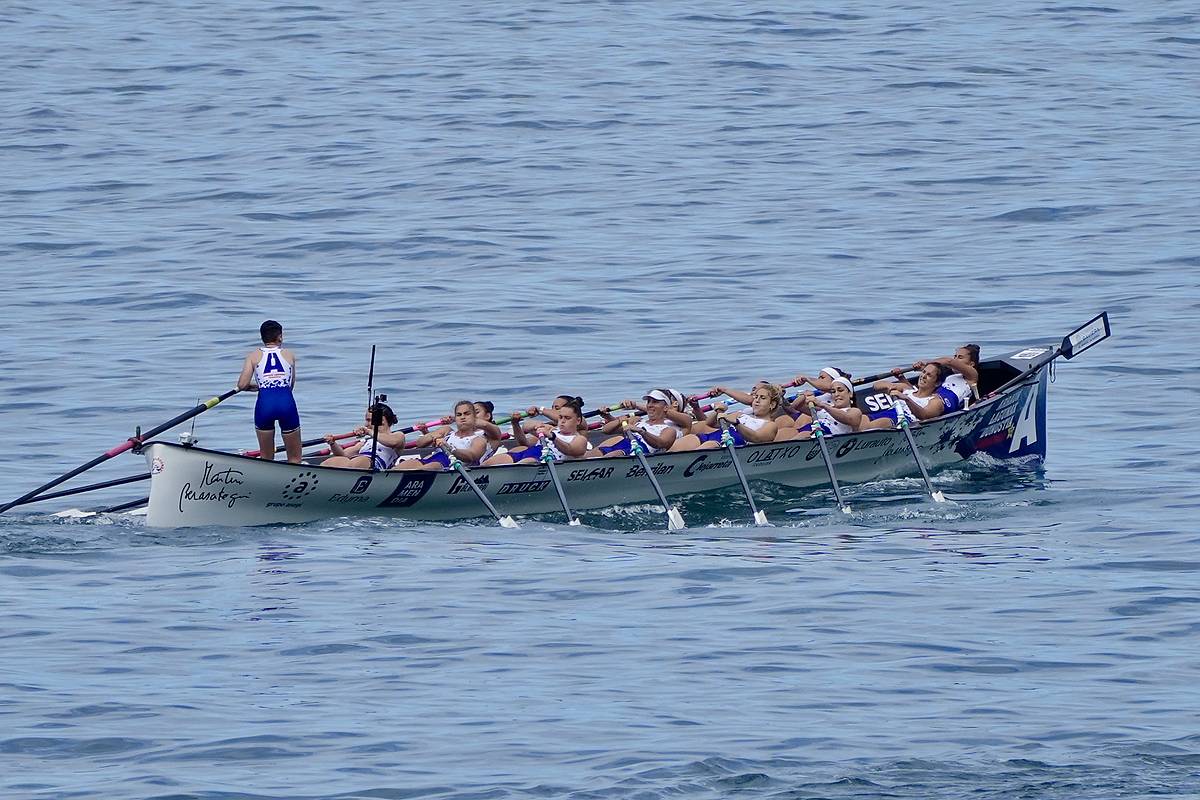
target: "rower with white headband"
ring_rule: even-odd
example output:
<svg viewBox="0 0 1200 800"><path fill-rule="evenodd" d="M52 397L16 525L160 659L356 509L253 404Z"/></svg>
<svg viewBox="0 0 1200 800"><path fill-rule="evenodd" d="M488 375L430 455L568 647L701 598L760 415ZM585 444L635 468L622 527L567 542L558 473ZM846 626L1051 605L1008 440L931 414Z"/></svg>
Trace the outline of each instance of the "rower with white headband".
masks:
<svg viewBox="0 0 1200 800"><path fill-rule="evenodd" d="M798 399L811 416L812 422L799 427L795 438L805 439L812 437L814 425L818 427L827 435L833 435L856 432L864 419L863 412L857 406L853 385L847 377L839 375L829 381L829 391L821 395L806 393Z"/></svg>
<svg viewBox="0 0 1200 800"><path fill-rule="evenodd" d="M783 441L796 438L797 430L811 424L810 408L804 398L806 394L802 391L783 408L788 416L782 416L777 420L779 428L775 441ZM828 366L821 369L817 376L811 377L805 374L797 375L792 382L797 386L808 384L814 388L813 396L827 400L835 379L842 378L848 380L852 377L850 373L837 367Z"/></svg>

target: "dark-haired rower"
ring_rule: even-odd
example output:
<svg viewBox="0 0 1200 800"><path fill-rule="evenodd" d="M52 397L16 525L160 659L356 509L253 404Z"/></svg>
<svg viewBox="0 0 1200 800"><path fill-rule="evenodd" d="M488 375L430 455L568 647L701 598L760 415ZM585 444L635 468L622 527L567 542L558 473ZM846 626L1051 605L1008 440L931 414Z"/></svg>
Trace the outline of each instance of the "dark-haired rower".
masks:
<svg viewBox="0 0 1200 800"><path fill-rule="evenodd" d="M980 347L975 344L967 344L957 348L953 356L946 356L913 363L914 369L922 369L926 363L937 363L949 367L952 372L943 382L943 386L958 398L958 405L953 408L948 408L947 413L968 407L979 396L978 387L979 374L978 370Z"/></svg>
<svg viewBox="0 0 1200 800"><path fill-rule="evenodd" d="M535 463L542 460L547 451L554 461L582 457L591 448L586 433L581 431L584 421L581 405L576 398L561 405L556 412L557 424L552 426L541 422L536 430L540 441L531 445L525 430L520 423L523 415L520 411L514 411L511 418L515 447L507 452L494 455L485 462L483 466L495 466L514 463Z"/></svg>
<svg viewBox="0 0 1200 800"><path fill-rule="evenodd" d="M331 457L322 462L322 466L342 468L372 469L372 454L374 454L374 470L388 470L398 458L398 451L403 450L406 436L402 433L393 433L391 429L398 421L395 412L386 403L377 403L382 424L378 428L377 436L373 436L375 429L373 414L376 407L367 408L365 424L355 429L353 433L359 437L359 441L345 448L340 445L332 434L327 434L323 437L330 447Z"/></svg>
<svg viewBox="0 0 1200 800"><path fill-rule="evenodd" d="M931 361L922 368L915 387L903 381L881 381L874 384L875 391L888 391L894 404L891 409L870 415L872 423L864 424L863 428L898 426L901 413L911 420L923 421L936 418L957 408L957 396L943 385L946 378L953 374L949 366Z"/></svg>
<svg viewBox="0 0 1200 800"><path fill-rule="evenodd" d="M459 400L453 408L454 430L429 434L413 442L411 447L418 447L423 438L430 437L434 439L433 444L440 448L446 446L456 459L468 466L477 465L485 452L487 444L484 431L476 425L476 408L471 400ZM391 468L395 470L436 470L449 469L451 464L449 456L441 449L424 458L404 459L400 460Z"/></svg>
<svg viewBox="0 0 1200 800"><path fill-rule="evenodd" d="M558 412L565 404L574 403L582 409L584 402L581 397L562 394L555 397L550 407L530 406L522 413L522 417L529 418L540 415L549 420L552 425L558 422ZM532 432L544 423L532 419L528 419L522 426L526 433Z"/></svg>

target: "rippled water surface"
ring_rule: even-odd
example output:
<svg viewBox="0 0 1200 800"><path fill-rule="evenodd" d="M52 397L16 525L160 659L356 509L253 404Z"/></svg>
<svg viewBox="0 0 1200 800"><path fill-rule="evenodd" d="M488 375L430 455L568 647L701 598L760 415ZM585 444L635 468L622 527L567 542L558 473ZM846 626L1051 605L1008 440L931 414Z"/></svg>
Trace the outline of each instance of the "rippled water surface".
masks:
<svg viewBox="0 0 1200 800"><path fill-rule="evenodd" d="M1194 163L1199 15L1179 3L848 3L805 10L751 3L257 3L250 2L12 4L0 10L0 132L0 365L0 503L229 387L263 317L280 318L299 358L297 394L307 435L352 428L361 413L371 344L378 346L374 380L407 422L441 415L458 396L489 397L503 410L571 391L598 405L666 383L691 390L842 365L861 375L977 340L987 355L1053 341L1105 308L1115 337L1060 368L1050 392L1048 460L1042 465L965 464L934 476L953 502L929 505L913 479L850 487L853 515L831 513L831 496L757 487L774 528L753 528L738 492L683 499L689 529L668 535L653 505L588 512L580 529L547 515L512 531L479 521L450 525L340 520L277 528L158 531L131 515L52 516L138 498L142 484L17 508L0 517L0 795L6 798L997 798L1190 798L1200 793L1197 484L1194 367L1199 259ZM250 401L239 396L198 418L194 432L209 447L253 447ZM82 476L86 483L137 473L144 465L125 455Z"/></svg>

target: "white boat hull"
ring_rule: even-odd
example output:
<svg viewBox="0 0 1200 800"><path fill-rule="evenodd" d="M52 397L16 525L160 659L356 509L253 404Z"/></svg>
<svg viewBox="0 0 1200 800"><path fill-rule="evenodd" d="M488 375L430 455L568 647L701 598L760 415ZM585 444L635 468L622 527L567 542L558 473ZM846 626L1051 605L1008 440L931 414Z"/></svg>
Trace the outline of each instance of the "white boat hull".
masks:
<svg viewBox="0 0 1200 800"><path fill-rule="evenodd" d="M401 471L377 472L287 464L163 442L150 442L142 448L152 475L147 525L166 528L215 525L234 526L302 522L342 516L385 516L416 520L447 520L487 516L486 509L456 472ZM931 470L959 461L979 450L1001 459L1045 455L1045 418L1047 371L1045 367L1020 384L965 411L946 416L912 429L925 463ZM639 463L629 456L562 462L556 466L573 510L652 501L657 498ZM825 438L839 481L851 484L920 473L901 430L868 431ZM562 511L545 464L473 468L470 475L502 514L521 515ZM802 489L828 486L828 474L815 439L739 447L738 453L750 481L768 481ZM737 485L737 477L727 449L648 455L648 462L667 496L705 491Z"/></svg>

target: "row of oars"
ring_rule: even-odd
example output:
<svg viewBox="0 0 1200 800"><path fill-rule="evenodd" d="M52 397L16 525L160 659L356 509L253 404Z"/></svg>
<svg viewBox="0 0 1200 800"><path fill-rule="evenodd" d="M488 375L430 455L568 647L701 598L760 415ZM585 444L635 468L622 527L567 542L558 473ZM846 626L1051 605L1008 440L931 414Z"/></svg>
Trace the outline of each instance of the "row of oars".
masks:
<svg viewBox="0 0 1200 800"><path fill-rule="evenodd" d="M666 514L668 531L683 530L686 525L681 513L668 499L647 460L639 439L630 432L628 421L622 424L622 432L630 444L630 451L645 474ZM767 526L771 524L756 503L727 421L721 417L721 445L728 450L732 464L752 514L756 526ZM467 470L448 448L444 448L452 466L501 526L511 528L520 527L510 515L502 515L479 486L474 483ZM852 510L844 499L823 430L814 424L813 432L823 459L838 508L848 515ZM905 437L929 495L935 503L945 502L944 494L934 488L906 417L899 414L899 426ZM554 488L569 525L576 526L582 524L572 511L552 455L544 445L541 458L546 465Z"/></svg>

